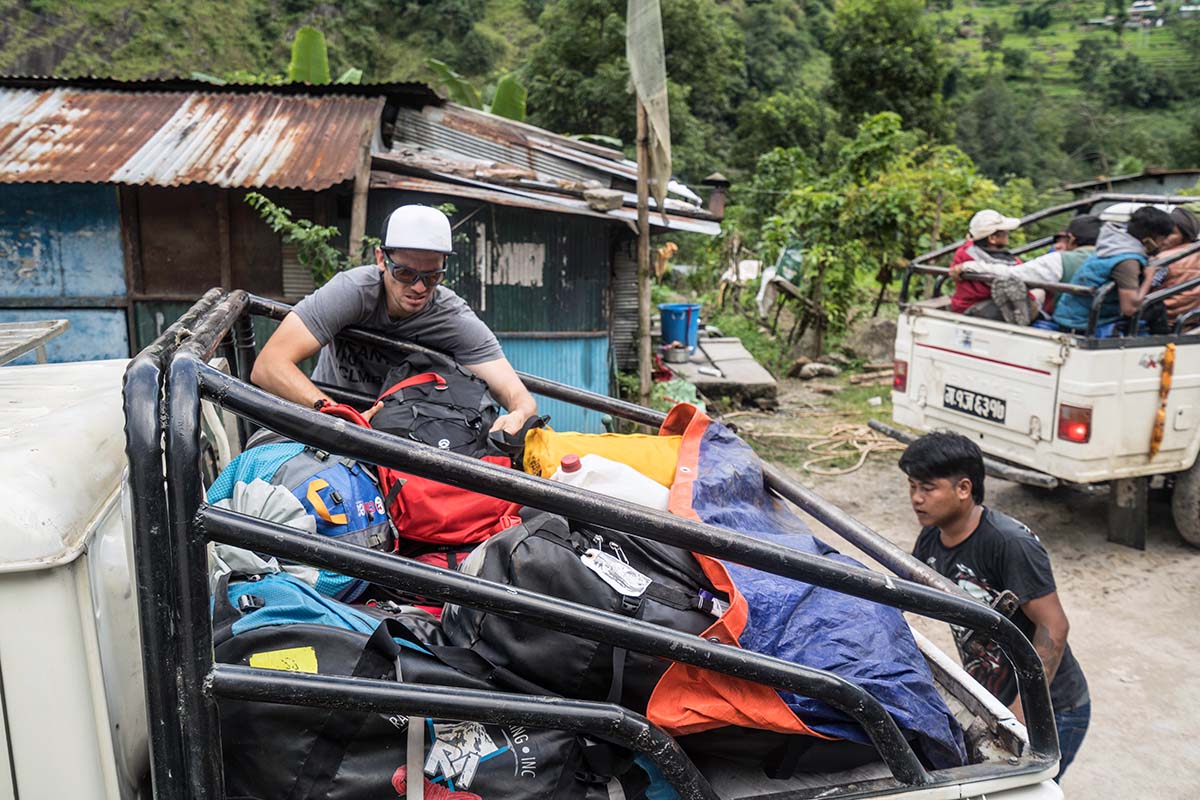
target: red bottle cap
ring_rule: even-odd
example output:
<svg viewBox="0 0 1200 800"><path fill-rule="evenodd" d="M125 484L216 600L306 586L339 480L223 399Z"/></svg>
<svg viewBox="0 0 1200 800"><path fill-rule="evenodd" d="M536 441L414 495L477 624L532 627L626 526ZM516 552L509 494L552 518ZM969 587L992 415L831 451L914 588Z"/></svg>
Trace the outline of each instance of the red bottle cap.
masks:
<svg viewBox="0 0 1200 800"><path fill-rule="evenodd" d="M579 456L572 454L566 454L561 461L561 467L564 472L572 473L581 470L581 462Z"/></svg>

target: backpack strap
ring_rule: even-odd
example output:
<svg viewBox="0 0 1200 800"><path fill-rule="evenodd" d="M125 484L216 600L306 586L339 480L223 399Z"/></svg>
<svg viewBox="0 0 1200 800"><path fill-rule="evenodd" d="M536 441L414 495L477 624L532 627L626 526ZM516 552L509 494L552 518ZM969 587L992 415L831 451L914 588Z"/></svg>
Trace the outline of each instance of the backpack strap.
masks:
<svg viewBox="0 0 1200 800"><path fill-rule="evenodd" d="M351 422L361 427L370 428L370 423L363 417L361 413L349 405L338 403L326 403L319 409L320 413L328 414L335 417Z"/></svg>
<svg viewBox="0 0 1200 800"><path fill-rule="evenodd" d="M445 390L447 387L447 382L441 375L431 372L426 372L408 378L396 384L384 391L379 395L378 400L382 400L395 393L411 387L428 383L435 383L435 390Z"/></svg>

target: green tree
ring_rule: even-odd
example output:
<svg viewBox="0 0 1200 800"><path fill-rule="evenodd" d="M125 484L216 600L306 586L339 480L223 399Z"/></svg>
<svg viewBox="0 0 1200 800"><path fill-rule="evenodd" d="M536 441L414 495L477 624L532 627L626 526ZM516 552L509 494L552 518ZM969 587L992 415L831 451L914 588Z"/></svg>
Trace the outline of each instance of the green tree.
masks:
<svg viewBox="0 0 1200 800"><path fill-rule="evenodd" d="M900 268L916 255L960 234L973 212L994 204L1020 214L1033 197L1029 181L1013 181L1003 189L977 172L969 157L957 147L923 140L920 134L903 128L900 116L884 112L866 120L830 162L835 168L821 168L797 149L773 151L760 159L756 175L744 186L735 186L731 194L736 204L727 218L726 236L740 236L759 247L759 254L769 262L790 243L804 242L804 267L798 283L808 300L801 325L816 328L819 342L825 333L842 330L853 307L862 299L864 277L886 288ZM764 220L757 208L770 208ZM761 230L745 229L757 223Z"/></svg>
<svg viewBox="0 0 1200 800"><path fill-rule="evenodd" d="M1160 108L1167 108L1176 92L1175 82L1172 76L1160 68L1143 63L1135 53L1125 53L1121 58L1113 61L1108 72L1106 89L1110 102L1117 103L1141 109Z"/></svg>
<svg viewBox="0 0 1200 800"><path fill-rule="evenodd" d="M1070 66L1081 84L1087 90L1092 91L1101 85L1103 76L1111 59L1111 48L1107 42L1097 37L1089 37L1080 41L1075 50Z"/></svg>
<svg viewBox="0 0 1200 800"><path fill-rule="evenodd" d="M844 122L854 122L866 114L890 111L899 114L906 124L940 136L947 132L949 125L942 101L941 90L945 69L940 47L931 27L923 16L923 4L918 0L846 0L837 7L828 47L832 71L831 101L842 113Z"/></svg>
<svg viewBox="0 0 1200 800"><path fill-rule="evenodd" d="M625 56L625 0L560 0L547 6L539 21L543 36L533 50L525 69L530 121L559 132L603 134L633 143L635 135L634 99L628 91L629 71ZM691 179L699 179L718 163L729 146L729 134L736 122L736 110L746 93L744 42L730 10L710 0L662 0L662 12L675 171Z"/></svg>
<svg viewBox="0 0 1200 800"><path fill-rule="evenodd" d="M740 115L741 119L735 131L731 155L734 166L749 171L755 164L760 156L777 148L796 148L813 158L819 158L821 147L829 131L829 109L821 100L810 95L779 92L743 106Z"/></svg>
<svg viewBox="0 0 1200 800"><path fill-rule="evenodd" d="M1069 168L1061 151L1056 145L1064 136L1060 126L1061 115L1056 110L1049 113L1042 109L1041 97L1014 91L1000 77L991 77L984 84L956 114L956 143L970 156L981 173L994 179L1001 179L1014 175L1031 177L1039 184L1050 184L1069 176Z"/></svg>

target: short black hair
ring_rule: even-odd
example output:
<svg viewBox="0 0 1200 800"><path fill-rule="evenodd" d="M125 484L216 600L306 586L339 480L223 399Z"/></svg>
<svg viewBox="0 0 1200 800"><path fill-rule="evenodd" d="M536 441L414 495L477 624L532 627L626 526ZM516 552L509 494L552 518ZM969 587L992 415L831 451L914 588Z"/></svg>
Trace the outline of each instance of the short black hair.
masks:
<svg viewBox="0 0 1200 800"><path fill-rule="evenodd" d="M1127 226L1127 231L1130 235L1139 240L1148 238L1165 237L1171 235L1175 229L1175 223L1167 212L1152 206L1143 206L1134 211Z"/></svg>
<svg viewBox="0 0 1200 800"><path fill-rule="evenodd" d="M899 460L899 467L909 477L919 481L929 481L943 478L953 480L965 477L971 481L973 499L978 504L982 504L984 499L984 470L982 453L975 443L963 435L947 431L933 431L912 442L906 449Z"/></svg>
<svg viewBox="0 0 1200 800"><path fill-rule="evenodd" d="M1089 214L1074 217L1067 226L1065 232L1074 236L1079 246L1091 246L1096 244L1102 221L1098 216Z"/></svg>

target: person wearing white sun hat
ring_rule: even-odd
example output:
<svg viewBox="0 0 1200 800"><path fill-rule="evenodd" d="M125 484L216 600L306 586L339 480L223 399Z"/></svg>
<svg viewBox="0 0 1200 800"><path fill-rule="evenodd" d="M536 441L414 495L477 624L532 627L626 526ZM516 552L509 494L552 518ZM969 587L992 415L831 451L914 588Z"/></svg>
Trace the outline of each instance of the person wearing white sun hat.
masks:
<svg viewBox="0 0 1200 800"><path fill-rule="evenodd" d="M1008 217L993 209L985 209L978 212L971 218L968 228L969 238L956 252L950 265L951 271L968 260L990 264L1020 264L1020 260L1006 250L1009 241L1008 233L1021 225L1018 218ZM959 280L951 299L951 310L957 313L967 313L970 308L991 298L993 289L989 284L979 281Z"/></svg>
<svg viewBox="0 0 1200 800"><path fill-rule="evenodd" d="M338 332L355 325L444 352L485 382L496 399L507 411L491 428L515 435L537 411L536 403L504 355L495 336L458 295L444 285L447 256L453 253L450 220L438 209L422 205L404 205L388 216L381 245L375 249L375 263L341 272L296 305L263 347L255 363L251 381L277 395L311 407L332 401L313 381L332 384L376 397L387 371L403 358L359 343L336 340ZM297 365L319 352L318 362L311 381Z"/></svg>

